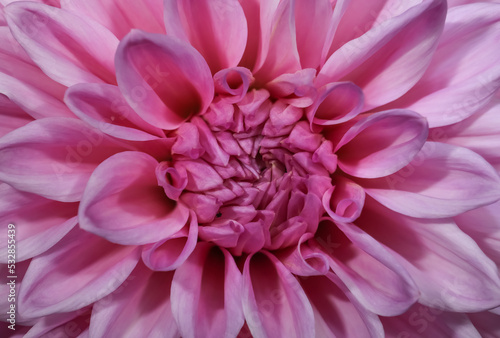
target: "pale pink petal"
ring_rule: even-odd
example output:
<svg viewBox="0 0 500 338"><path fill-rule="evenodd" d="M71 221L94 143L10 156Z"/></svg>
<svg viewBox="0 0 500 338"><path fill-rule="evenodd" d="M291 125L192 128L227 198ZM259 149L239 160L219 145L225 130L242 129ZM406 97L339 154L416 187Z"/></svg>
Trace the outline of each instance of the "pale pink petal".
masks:
<svg viewBox="0 0 500 338"><path fill-rule="evenodd" d="M165 33L163 18L163 0L144 0L139 2L126 0L88 0L84 1L74 0L61 0L61 4L62 8L86 18L91 18L98 22L107 28L121 40L131 29L136 28L144 30L153 33Z"/></svg>
<svg viewBox="0 0 500 338"><path fill-rule="evenodd" d="M495 264L484 254L476 243L459 229L454 222L448 219L436 220L417 219L398 214L383 207L371 199L367 199L367 205L363 213L356 223L381 243L396 253L420 290L420 297L419 302L429 306L437 306L448 311L467 312L473 312L487 309L500 304L500 278Z"/></svg>
<svg viewBox="0 0 500 338"><path fill-rule="evenodd" d="M170 289L174 272L153 272L143 265L139 263L122 284L119 289L94 304L90 324L90 337L108 337L112 336L133 337L162 337L169 338L180 337L172 314Z"/></svg>
<svg viewBox="0 0 500 338"><path fill-rule="evenodd" d="M392 316L400 314L407 310L418 298L418 289L407 270L389 250L371 236L353 224L336 222L338 229L330 220L321 223L314 240L310 244L312 249L326 254L329 260L331 269L342 281L363 307L372 312L385 316Z"/></svg>
<svg viewBox="0 0 500 338"><path fill-rule="evenodd" d="M243 326L244 320L241 302L241 274L237 267L233 257L224 249L220 249L208 243L199 243L194 251L187 261L176 270L172 283L171 293L172 311L182 336L187 338L194 337L235 337Z"/></svg>
<svg viewBox="0 0 500 338"><path fill-rule="evenodd" d="M65 98L65 102L75 115L92 126L109 135L126 140L139 141L152 140L165 135L162 130L151 125L143 120L127 103L123 97L117 86L105 84L94 84L86 83L72 86L66 91Z"/></svg>
<svg viewBox="0 0 500 338"><path fill-rule="evenodd" d="M77 223L76 217L78 209L78 203L63 203L49 200L39 196L27 193L20 192L6 184L0 184L0 221L3 224L15 224L16 261L19 262L36 256L44 252L54 245L70 231ZM7 230L0 234L0 247L4 248L0 254L0 261L7 263L7 253L8 233ZM31 212L26 212L27 207Z"/></svg>
<svg viewBox="0 0 500 338"><path fill-rule="evenodd" d="M144 246L142 253L142 260L150 269L158 271L169 271L177 269L188 258L195 248L197 244L198 234L198 222L196 217L191 211L189 222L180 230L178 232L167 239L159 241L155 243Z"/></svg>
<svg viewBox="0 0 500 338"><path fill-rule="evenodd" d="M245 49L247 38L247 22L242 8L237 0L203 0L199 1L185 0L165 0L165 23L167 34L187 42L194 47L202 54L213 73L223 69L237 66Z"/></svg>
<svg viewBox="0 0 500 338"><path fill-rule="evenodd" d="M247 324L253 336L262 337L315 337L314 317L313 310L307 296L297 280L273 254L263 251L247 258L243 272L243 307Z"/></svg>
<svg viewBox="0 0 500 338"><path fill-rule="evenodd" d="M62 102L63 95L66 87L54 81L42 72L33 62L28 56L21 45L14 39L8 27L0 27L0 93L6 95L15 103L33 117L38 118L52 116L60 116L75 117Z"/></svg>
<svg viewBox="0 0 500 338"><path fill-rule="evenodd" d="M203 113L207 108L213 98L214 90L212 76L204 59L193 47L174 38L158 34L147 33L139 30L134 30L121 41L116 54L117 79L121 91L128 102L144 120L157 127L164 129L175 129L183 122L194 114Z"/></svg>
<svg viewBox="0 0 500 338"><path fill-rule="evenodd" d="M33 259L24 278L19 292L18 305L19 313L30 318L77 310L93 303L117 289L133 270L140 258L140 249L132 246L122 246L113 244L94 235L78 229L74 229L47 252Z"/></svg>
<svg viewBox="0 0 500 338"><path fill-rule="evenodd" d="M8 133L25 125L34 120L18 106L7 97L1 94L0 95L0 115L2 122L0 125L0 137L1 137Z"/></svg>
<svg viewBox="0 0 500 338"><path fill-rule="evenodd" d="M346 132L336 147L335 152L338 157L338 166L345 172L356 177L369 178L383 177L394 173L407 165L421 149L427 139L428 129L426 120L421 116L413 112L404 110L394 110L374 114L358 122Z"/></svg>
<svg viewBox="0 0 500 338"><path fill-rule="evenodd" d="M113 56L118 45L118 39L104 27L93 21L86 20L76 15L61 9L31 2L19 2L7 6L5 10L9 26L14 36L27 52L31 59L47 74L56 81L64 85L68 86L81 82L99 82L115 83ZM54 68L54 62L58 64Z"/></svg>
<svg viewBox="0 0 500 338"><path fill-rule="evenodd" d="M500 178L491 165L480 156L465 148L434 142L427 142L419 153L407 167L392 175L372 181L364 180L359 182L365 189L368 194L385 206L399 213L414 217L433 218L451 217L472 209L494 202L500 198Z"/></svg>
<svg viewBox="0 0 500 338"><path fill-rule="evenodd" d="M429 139L433 141L442 142L464 147L474 151L483 157L498 170L500 163L500 137L497 126L500 116L500 98L494 98L485 108L459 123L443 127L431 129L429 133Z"/></svg>
<svg viewBox="0 0 500 338"><path fill-rule="evenodd" d="M138 152L124 152L115 155L101 163L92 174L83 195L79 210L79 221L82 228L113 242L123 244L141 244L152 243L170 236L174 234L184 226L189 216L189 211L185 206L170 199L166 196L162 187L158 186L155 171L158 162L152 157L144 153Z"/></svg>
<svg viewBox="0 0 500 338"><path fill-rule="evenodd" d="M109 137L90 127L78 119L53 117L34 121L10 133L2 138L0 142L0 179L19 190L34 193L50 199L66 202L79 201L89 177L98 164L113 154L125 150L123 146L112 141Z"/></svg>
<svg viewBox="0 0 500 338"><path fill-rule="evenodd" d="M59 313L43 317L34 324L24 338L49 337L67 336L70 335L75 337L87 330L90 322L90 309L86 308L72 312L66 313Z"/></svg>
<svg viewBox="0 0 500 338"><path fill-rule="evenodd" d="M325 276L303 277L299 278L300 283L307 295L313 308L315 320L316 332L316 337L364 337L369 338L380 337L384 337L384 333L382 325L377 315L366 310L352 295L349 291L335 275L330 272Z"/></svg>
<svg viewBox="0 0 500 338"><path fill-rule="evenodd" d="M405 11L400 15L395 16L373 27L360 37L348 42L333 53L319 73L317 82L319 86L336 81L352 81L364 90L366 110L383 105L398 98L407 92L420 78L424 73L431 59L442 31L446 14L446 0L425 0Z"/></svg>
<svg viewBox="0 0 500 338"><path fill-rule="evenodd" d="M352 83L348 82L342 83L331 83L319 89L317 98L312 105L306 109L306 115L312 126L314 124L322 126L333 125L339 124L355 118L362 110L364 105L364 98L362 90Z"/></svg>
<svg viewBox="0 0 500 338"><path fill-rule="evenodd" d="M449 10L444 31L435 54L428 69L422 79L404 96L392 104L393 107L406 107L419 113L427 118L431 127L443 126L458 122L468 117L486 105L500 87L500 55L496 47L500 38L500 3L495 4L477 3L471 5L456 7Z"/></svg>
<svg viewBox="0 0 500 338"><path fill-rule="evenodd" d="M436 308L431 307L427 307L417 303L404 314L396 317L380 317L386 333L386 337L391 338L397 338L406 337L410 338L429 337L444 337L467 338L486 338L481 336L469 319L466 314L460 313L444 312L437 304Z"/></svg>

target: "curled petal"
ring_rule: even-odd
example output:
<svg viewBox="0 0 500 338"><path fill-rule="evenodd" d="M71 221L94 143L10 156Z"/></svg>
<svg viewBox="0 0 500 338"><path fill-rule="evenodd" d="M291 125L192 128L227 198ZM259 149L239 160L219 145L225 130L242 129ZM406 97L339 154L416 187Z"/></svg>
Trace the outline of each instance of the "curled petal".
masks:
<svg viewBox="0 0 500 338"><path fill-rule="evenodd" d="M426 141L428 134L428 127L425 118L413 112L404 110L393 110L374 114L361 120L348 130L337 145L335 151L338 157L338 165L345 172L356 177L369 178L383 177L392 174L407 165L420 150Z"/></svg>
<svg viewBox="0 0 500 338"><path fill-rule="evenodd" d="M240 102L247 93L251 83L253 79L252 73L248 69L241 67L230 68L221 70L214 75L215 92L222 95L227 95L226 102L233 103Z"/></svg>
<svg viewBox="0 0 500 338"><path fill-rule="evenodd" d="M324 209L333 220L335 221L347 223L352 222L359 217L363 209L365 198L365 192L363 188L357 184L347 179L337 179L334 187L330 188L323 196L322 200Z"/></svg>
<svg viewBox="0 0 500 338"><path fill-rule="evenodd" d="M194 48L174 38L159 34L148 33L138 30L132 30L120 43L115 57L118 84L128 103L144 120L157 127L168 130L175 129L183 122L194 114L203 113L213 99L214 90L212 76L204 59Z"/></svg>
<svg viewBox="0 0 500 338"><path fill-rule="evenodd" d="M79 216L80 226L84 229L116 243L137 245L155 242L173 235L185 225L189 215L188 209L181 204L169 199L164 193L163 189L158 186L155 172L158 162L149 155L139 152L124 152L111 157L99 165L93 173L86 187L79 209Z"/></svg>

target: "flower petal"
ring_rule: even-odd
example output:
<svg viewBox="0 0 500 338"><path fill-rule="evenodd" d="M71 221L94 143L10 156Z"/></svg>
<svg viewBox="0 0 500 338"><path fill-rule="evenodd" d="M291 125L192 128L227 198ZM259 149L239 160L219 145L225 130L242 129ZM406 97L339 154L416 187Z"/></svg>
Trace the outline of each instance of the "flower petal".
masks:
<svg viewBox="0 0 500 338"><path fill-rule="evenodd" d="M183 40L189 43L201 53L214 73L222 69L238 66L245 49L247 37L247 22L242 8L237 0L204 0L200 1L178 0L165 0L165 23L167 35Z"/></svg>
<svg viewBox="0 0 500 338"><path fill-rule="evenodd" d="M115 243L137 245L155 242L173 235L185 225L189 215L188 209L181 204L171 200L165 195L163 188L158 186L155 171L158 162L152 157L142 152L124 152L112 156L97 167L90 178L80 203L79 214L80 227Z"/></svg>
<svg viewBox="0 0 500 338"><path fill-rule="evenodd" d="M443 28L446 14L446 0L425 0L403 12L373 27L361 36L348 42L333 53L321 70L316 81L319 86L336 81L352 81L364 90L366 110L383 105L398 98L407 92L422 76L430 62Z"/></svg>
<svg viewBox="0 0 500 338"><path fill-rule="evenodd" d="M76 217L78 209L77 203L64 203L52 201L36 195L20 192L6 184L0 184L0 221L3 225L12 223L16 226L15 230L16 251L16 261L19 262L36 256L43 253L65 236L77 223ZM8 232L4 231L0 236L0 247L4 247L0 255L0 261L7 263L7 254ZM25 212L27 208L31 211L29 213Z"/></svg>
<svg viewBox="0 0 500 338"><path fill-rule="evenodd" d="M0 116L2 120L2 124L0 124L0 137L1 137L12 131L21 127L34 120L27 114L18 106L7 97L1 94L0 95Z"/></svg>
<svg viewBox="0 0 500 338"><path fill-rule="evenodd" d="M127 101L144 120L157 127L169 130L177 128L180 124L194 114L203 113L213 99L214 87L211 73L204 59L193 47L174 38L158 34L147 33L139 30L134 30L121 41L115 57L118 84Z"/></svg>
<svg viewBox="0 0 500 338"><path fill-rule="evenodd" d="M298 281L280 261L271 254L264 251L248 257L245 263L243 273L243 305L246 321L253 336L262 337L315 337L314 316L312 307L304 291Z"/></svg>
<svg viewBox="0 0 500 338"><path fill-rule="evenodd" d="M199 243L195 250L185 263L176 270L172 284L171 292L172 310L183 337L236 337L244 323L243 312L241 306L241 274L236 265L232 256L224 249L216 247L208 243Z"/></svg>
<svg viewBox="0 0 500 338"><path fill-rule="evenodd" d="M441 218L454 216L469 210L494 202L500 198L500 178L491 165L480 156L468 149L440 143L427 142L419 153L407 167L383 179L357 181L371 197L387 207L399 213L414 217L429 218Z"/></svg>
<svg viewBox="0 0 500 338"><path fill-rule="evenodd" d="M58 8L36 3L23 1L9 5L5 9L8 24L14 36L27 52L31 59L47 74L56 81L64 85L69 86L81 82L99 82L116 83L114 74L115 70L113 60L114 54L118 44L118 39L105 28L93 21L83 19L79 16ZM56 62L57 67L53 67Z"/></svg>
<svg viewBox="0 0 500 338"><path fill-rule="evenodd" d="M356 177L369 178L383 177L394 173L407 165L420 150L426 141L428 134L427 122L423 117L413 112L404 110L393 110L391 111L377 113L361 120L347 131L338 144L335 150L338 157L338 166L345 172Z"/></svg>
<svg viewBox="0 0 500 338"><path fill-rule="evenodd" d="M163 0L144 0L140 2L132 2L128 0L109 0L105 1L95 0L88 0L84 1L74 0L61 0L62 8L84 17L91 18L108 28L112 32L121 40L131 29L136 28L144 30L153 33L165 33L163 18Z"/></svg>
<svg viewBox="0 0 500 338"><path fill-rule="evenodd" d="M75 228L47 252L33 259L23 280L19 294L19 314L31 318L57 313L77 310L93 303L117 289L133 270L140 257L139 248L116 245L79 229Z"/></svg>
<svg viewBox="0 0 500 338"><path fill-rule="evenodd" d="M449 311L466 312L476 312L496 306L500 303L500 279L496 266L481 250L474 240L461 231L451 219L430 220L411 218L394 212L385 208L372 199L367 199L367 204L362 214L356 223L379 242L391 249L395 253L411 276L420 290L420 303Z"/></svg>
<svg viewBox="0 0 500 338"><path fill-rule="evenodd" d="M0 141L0 180L19 190L33 193L54 200L66 202L78 201L81 197L87 181L95 167L105 159L115 153L125 150L124 146L118 144L105 135L77 119L52 117L34 121L4 136Z"/></svg>
<svg viewBox="0 0 500 338"><path fill-rule="evenodd" d="M105 84L97 84L85 83L72 86L66 91L65 98L65 102L72 111L82 120L88 123L102 132L115 137L127 140L138 141L143 141L156 139L164 134L162 130L151 125L143 120L126 102L117 86Z"/></svg>
<svg viewBox="0 0 500 338"><path fill-rule="evenodd" d="M431 127L443 126L458 122L470 116L488 103L500 87L500 55L496 47L500 38L500 4L475 3L450 9L447 17L444 31L430 65L422 79L404 96L390 105L396 107L404 107L420 113L427 118Z"/></svg>
<svg viewBox="0 0 500 338"><path fill-rule="evenodd" d="M179 333L173 317L171 308L170 289L174 272L153 272L143 265L139 263L122 284L119 289L94 304L90 324L90 337L120 336L141 337L162 337L171 338L178 337Z"/></svg>

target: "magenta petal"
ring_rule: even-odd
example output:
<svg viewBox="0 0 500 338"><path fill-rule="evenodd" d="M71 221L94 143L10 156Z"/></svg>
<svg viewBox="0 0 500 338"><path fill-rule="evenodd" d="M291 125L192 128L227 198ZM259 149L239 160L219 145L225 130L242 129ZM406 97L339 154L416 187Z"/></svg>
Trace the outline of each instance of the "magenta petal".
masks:
<svg viewBox="0 0 500 338"><path fill-rule="evenodd" d="M365 94L366 110L383 105L398 98L407 92L422 76L430 62L443 28L447 9L445 0L426 0L393 17L373 27L361 36L346 43L333 53L321 70L318 76L318 85L323 85L335 81L351 81L359 85ZM367 13L367 22L373 22L372 13ZM355 26L353 31L358 32L360 28ZM359 25L366 26L366 22ZM389 13L395 10L389 9ZM399 5L395 7L406 7Z"/></svg>
<svg viewBox="0 0 500 338"><path fill-rule="evenodd" d="M247 35L247 22L243 11L238 1L234 0L220 0L216 1L210 0L191 1L187 0L166 0L164 4L165 8L165 23L167 34L189 43L201 53L214 73L222 69L233 67L237 66L243 54L246 45Z"/></svg>
<svg viewBox="0 0 500 338"><path fill-rule="evenodd" d="M86 184L92 172L100 162L112 155L125 149L97 130L90 127L85 123L77 119L53 117L34 121L4 136L0 141L0 179L19 190L34 193L50 199L66 202L72 202L80 200Z"/></svg>
<svg viewBox="0 0 500 338"><path fill-rule="evenodd" d="M243 274L243 307L247 324L253 336L260 337L315 337L314 316L310 302L295 276L273 255L264 251L248 257L245 263Z"/></svg>
<svg viewBox="0 0 500 338"><path fill-rule="evenodd" d="M17 244L16 261L19 262L36 256L43 253L65 236L77 223L77 219L78 203L63 203L49 200L39 196L27 193L20 192L5 184L0 184L0 222L7 224L13 223L16 227L16 235L15 239ZM8 234L6 230L2 235L0 232L0 247L4 247L3 252L0 252L0 261L7 263L7 252ZM30 212L25 212L26 208L29 208Z"/></svg>
<svg viewBox="0 0 500 338"><path fill-rule="evenodd" d="M244 320L241 302L241 274L236 265L232 256L224 249L220 249L208 243L199 243L194 251L187 261L176 270L172 284L171 292L172 310L182 336L187 338L196 337L235 337L243 326Z"/></svg>
<svg viewBox="0 0 500 338"><path fill-rule="evenodd" d="M428 127L425 118L413 112L404 110L394 110L377 113L361 120L348 130L340 141L335 150L338 157L338 165L345 172L356 177L367 178L383 177L392 174L407 165L420 150L426 141L428 133Z"/></svg>
<svg viewBox="0 0 500 338"><path fill-rule="evenodd" d="M198 235L198 222L195 215L191 211L190 216L190 221L180 230L167 239L151 244L144 246L142 253L142 258L144 262L150 269L158 271L169 271L177 269L190 255L196 247Z"/></svg>
<svg viewBox="0 0 500 338"><path fill-rule="evenodd" d="M214 91L212 76L204 59L193 47L174 38L158 34L147 33L139 30L134 30L121 41L115 57L118 84L127 101L144 120L157 127L168 130L175 129L183 122L194 114L201 113L205 111L212 100Z"/></svg>
<svg viewBox="0 0 500 338"><path fill-rule="evenodd" d="M8 24L15 38L23 47L34 62L47 74L56 81L67 86L82 82L115 83L113 56L118 45L118 39L105 28L95 22L86 20L76 15L61 9L25 1L9 5L5 8ZM58 67L53 67L56 61Z"/></svg>
<svg viewBox="0 0 500 338"><path fill-rule="evenodd" d="M44 254L33 259L23 280L19 295L19 312L24 316L32 318L56 313L73 311L85 307L117 289L134 268L140 257L140 250L134 247L116 245L76 228Z"/></svg>
<svg viewBox="0 0 500 338"><path fill-rule="evenodd" d="M181 204L169 199L162 188L158 186L155 171L158 162L149 155L139 152L124 152L112 156L97 167L90 178L81 201L79 211L80 226L84 229L118 244L141 244L152 243L170 236L177 232L185 225L189 215L188 209Z"/></svg>
<svg viewBox="0 0 500 338"><path fill-rule="evenodd" d="M500 198L500 178L491 165L480 156L468 149L440 143L427 142L421 151L407 167L385 178L371 181L364 180L361 184L369 195L385 206L399 213L414 217L429 218L436 218L451 217L472 209L494 202Z"/></svg>
<svg viewBox="0 0 500 338"><path fill-rule="evenodd" d="M172 313L171 306L170 289L174 272L155 272L148 269L140 262L123 283L118 290L94 304L90 325L90 337L108 337L112 336L131 337L157 337L174 338L180 336Z"/></svg>
<svg viewBox="0 0 500 338"><path fill-rule="evenodd" d="M72 86L66 91L65 98L65 102L75 115L92 126L109 135L122 139L136 141L143 141L155 139L164 135L162 130L151 125L140 118L134 110L126 103L117 86L105 84L94 84L86 83Z"/></svg>
<svg viewBox="0 0 500 338"><path fill-rule="evenodd" d="M323 207L328 214L334 221L347 223L352 222L358 218L363 209L365 198L365 192L362 187L346 178L340 178L335 181L335 186L331 188L323 195L322 199Z"/></svg>
<svg viewBox="0 0 500 338"><path fill-rule="evenodd" d="M27 114L18 106L7 97L1 94L0 95L0 117L2 121L0 125L0 137L1 137L12 131L21 127L34 120Z"/></svg>

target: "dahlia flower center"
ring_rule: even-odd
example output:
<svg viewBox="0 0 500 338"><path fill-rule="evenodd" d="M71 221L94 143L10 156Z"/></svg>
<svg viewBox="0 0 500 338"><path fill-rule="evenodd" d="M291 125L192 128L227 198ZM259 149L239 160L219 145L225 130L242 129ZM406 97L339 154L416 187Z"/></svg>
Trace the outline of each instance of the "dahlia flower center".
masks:
<svg viewBox="0 0 500 338"><path fill-rule="evenodd" d="M195 214L199 225L199 240L209 241L226 248L234 255L257 252L262 249L275 250L297 244L302 235L315 232L324 209L322 205L322 197L331 185L330 174L336 169L336 156L332 153L331 143L320 134L312 132L303 109L272 95L269 89L250 89L251 73L243 68L221 71L214 76L216 93L213 103L203 115L193 117L171 135L176 141L171 148L172 160L160 164L157 170L158 181L169 198L187 204ZM296 91L299 96L308 92L306 88Z"/></svg>

